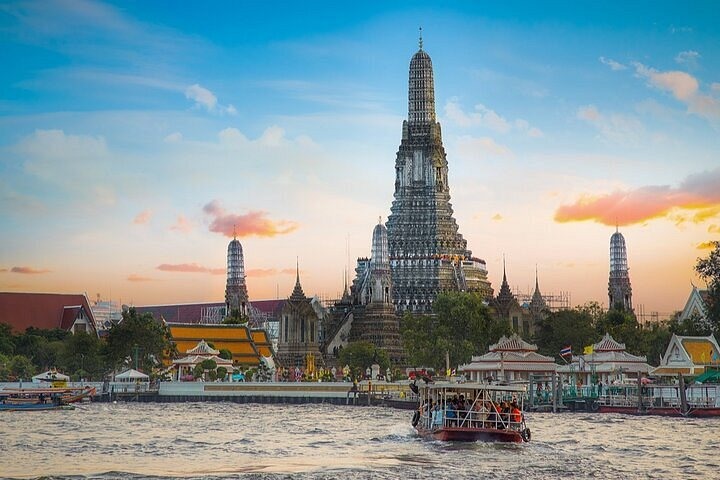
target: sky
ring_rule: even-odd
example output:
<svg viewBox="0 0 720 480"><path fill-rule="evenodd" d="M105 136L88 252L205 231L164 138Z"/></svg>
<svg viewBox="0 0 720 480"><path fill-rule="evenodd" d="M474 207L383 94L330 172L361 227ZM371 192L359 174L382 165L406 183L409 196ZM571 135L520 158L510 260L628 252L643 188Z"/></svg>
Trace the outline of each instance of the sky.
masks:
<svg viewBox="0 0 720 480"><path fill-rule="evenodd" d="M134 305L224 300L227 245L235 231L243 246L250 299L285 298L292 292L297 261L304 293L333 299L342 291L346 268L352 271L356 257L370 255L372 230L380 218L386 221L393 198L395 159L407 110L408 61L418 49L419 26L434 67L436 108L449 164L449 185L456 219L473 255L486 260L493 288L500 289L504 260L510 287L526 293L534 286L536 268L542 293L569 292L573 306L593 300L607 306L610 237L617 227L626 239L635 310L663 315L682 309L693 284L703 286L692 270L698 258L708 255L707 242L720 239L720 11L714 2L603 2L602 6L584 2L342 2L259 2L209 2L48 0L0 2L0 291L77 292Z"/></svg>

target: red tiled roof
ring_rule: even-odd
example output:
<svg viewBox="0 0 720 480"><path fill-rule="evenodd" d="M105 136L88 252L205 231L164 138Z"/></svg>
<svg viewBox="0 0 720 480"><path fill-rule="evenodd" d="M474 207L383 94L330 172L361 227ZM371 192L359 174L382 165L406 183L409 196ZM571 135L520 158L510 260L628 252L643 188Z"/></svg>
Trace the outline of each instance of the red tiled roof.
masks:
<svg viewBox="0 0 720 480"><path fill-rule="evenodd" d="M284 299L279 299L275 300L265 300L251 301L250 304L258 310L271 316L272 316L278 311L282 309L282 307L286 300Z"/></svg>
<svg viewBox="0 0 720 480"><path fill-rule="evenodd" d="M185 323L196 324L201 322L203 309L215 307L225 307L225 302L213 302L211 303L177 304L173 305L135 306L137 313L151 313L157 321L163 319L168 323Z"/></svg>
<svg viewBox="0 0 720 480"><path fill-rule="evenodd" d="M11 326L15 332L20 333L31 327L42 329L49 329L60 328L66 330L71 328L80 311L83 310L90 321L92 330L95 330L95 321L86 296L82 294L60 294L16 292L0 292L0 323L5 323Z"/></svg>

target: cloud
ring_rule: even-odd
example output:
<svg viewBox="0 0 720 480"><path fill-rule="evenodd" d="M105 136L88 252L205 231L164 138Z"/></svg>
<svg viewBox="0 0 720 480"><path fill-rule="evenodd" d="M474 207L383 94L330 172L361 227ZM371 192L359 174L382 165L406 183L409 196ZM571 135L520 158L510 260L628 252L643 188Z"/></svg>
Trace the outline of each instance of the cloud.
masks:
<svg viewBox="0 0 720 480"><path fill-rule="evenodd" d="M709 228L707 229L708 233L720 233L720 225L716 224L713 224L707 227Z"/></svg>
<svg viewBox="0 0 720 480"><path fill-rule="evenodd" d="M245 214L237 214L227 213L218 200L214 200L203 206L203 211L213 219L209 227L210 232L221 233L227 237L231 237L235 235L239 237L255 236L264 237L271 237L290 233L296 230L299 226L296 222L284 220L275 221L267 218L267 213L260 211L250 211Z"/></svg>
<svg viewBox="0 0 720 480"><path fill-rule="evenodd" d="M133 220L133 224L141 225L146 224L151 220L153 214L151 210L147 209L146 209L137 214Z"/></svg>
<svg viewBox="0 0 720 480"><path fill-rule="evenodd" d="M237 114L237 111L233 105L223 106L219 104L216 95L206 88L198 84L193 84L185 89L185 97L195 102L196 107L204 108L209 112L225 113L231 115Z"/></svg>
<svg viewBox="0 0 720 480"><path fill-rule="evenodd" d="M10 271L13 273L28 274L42 274L49 273L52 271L45 269L36 269L29 267L19 267L15 266L17 267L12 267Z"/></svg>
<svg viewBox="0 0 720 480"><path fill-rule="evenodd" d="M176 223L170 226L170 230L177 231L183 233L188 233L192 231L193 227L190 221L183 215L179 215L177 218Z"/></svg>
<svg viewBox="0 0 720 480"><path fill-rule="evenodd" d="M697 51L689 50L687 51L682 51L675 57L675 61L680 64L687 64L691 66L697 66L697 61L701 56Z"/></svg>
<svg viewBox="0 0 720 480"><path fill-rule="evenodd" d="M593 105L588 105L577 108L576 117L589 123L597 129L601 138L614 143L628 143L632 144L637 143L640 137L645 131L643 124L635 117L616 113L608 114L603 114Z"/></svg>
<svg viewBox="0 0 720 480"><path fill-rule="evenodd" d="M181 133L179 132L174 132L168 135L162 140L166 143L177 143L181 141L182 141L183 137Z"/></svg>
<svg viewBox="0 0 720 480"><path fill-rule="evenodd" d="M510 121L506 119L493 110L482 104L475 105L474 111L467 113L464 111L456 99L452 99L445 104L445 116L452 122L459 126L464 128L477 127L486 128L497 133L505 134L513 130L525 133L532 137L537 138L543 136L543 132L539 129L530 125L528 121L521 119Z"/></svg>
<svg viewBox="0 0 720 480"><path fill-rule="evenodd" d="M283 269L279 270L274 268L269 269L250 269L246 271L246 276L249 277L261 278L264 277L270 277L278 275L296 275L296 269Z"/></svg>
<svg viewBox="0 0 720 480"><path fill-rule="evenodd" d="M697 249L702 250L713 250L715 247L715 242L713 241L705 241L707 242L702 242L696 246Z"/></svg>
<svg viewBox="0 0 720 480"><path fill-rule="evenodd" d="M491 217L491 219L495 221L499 221L503 220L503 216L498 213Z"/></svg>
<svg viewBox="0 0 720 480"><path fill-rule="evenodd" d="M713 90L715 92L720 92L720 82L713 82L711 85L711 90Z"/></svg>
<svg viewBox="0 0 720 480"><path fill-rule="evenodd" d="M223 275L227 271L223 268L210 268L194 263L186 264L162 264L156 267L158 270L168 272L195 273L209 273L215 275Z"/></svg>
<svg viewBox="0 0 720 480"><path fill-rule="evenodd" d="M130 274L126 279L127 281L132 282L143 282L154 281L154 279L149 277L146 277L135 274Z"/></svg>
<svg viewBox="0 0 720 480"><path fill-rule="evenodd" d="M498 143L493 139L489 137L483 137L459 136L457 143L457 147L460 154L466 158L476 160L482 160L489 156L500 157L510 157L513 155L511 150L507 147Z"/></svg>
<svg viewBox="0 0 720 480"><path fill-rule="evenodd" d="M614 71L624 70L628 67L614 60L601 56L599 59L600 62L608 66Z"/></svg>
<svg viewBox="0 0 720 480"><path fill-rule="evenodd" d="M560 206L555 213L555 222L567 222L591 220L606 225L627 225L640 223L657 218L671 218L674 211L681 210L696 212L690 220L694 223L700 223L717 216L720 211L720 167L716 169L688 176L677 188L666 186L643 186L634 190L620 191L598 196L584 195L573 204ZM682 215L678 223L687 220Z"/></svg>
<svg viewBox="0 0 720 480"><path fill-rule="evenodd" d="M699 83L697 79L688 73L680 71L671 71L661 72L653 68L644 65L638 62L633 62L638 77L647 79L648 83L659 90L669 92L678 100L685 104L688 112L705 118L712 121L717 121L720 117L720 101L712 96L700 92ZM715 91L714 86L711 86L711 90Z"/></svg>

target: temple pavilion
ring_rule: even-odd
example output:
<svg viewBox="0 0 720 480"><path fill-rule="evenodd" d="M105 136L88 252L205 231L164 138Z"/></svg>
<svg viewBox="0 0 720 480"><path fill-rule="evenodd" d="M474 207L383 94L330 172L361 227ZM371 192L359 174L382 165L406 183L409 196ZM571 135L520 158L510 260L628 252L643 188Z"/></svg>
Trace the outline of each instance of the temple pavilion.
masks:
<svg viewBox="0 0 720 480"><path fill-rule="evenodd" d="M652 368L648 363L645 356L636 356L626 352L626 345L618 342L607 332L603 338L592 346L592 353L580 355L573 355L571 363L557 367L557 372L566 378L570 384L589 385L601 382L606 385L613 383L625 383L626 378L638 378L638 376L646 376Z"/></svg>
<svg viewBox="0 0 720 480"><path fill-rule="evenodd" d="M553 358L537 354L537 346L526 342L515 333L510 337L503 336L496 344L489 346L489 352L480 356L473 356L470 363L459 367L459 371L467 375L470 381L484 381L488 379L510 381L529 380L530 374L545 375L554 374L557 366Z"/></svg>
<svg viewBox="0 0 720 480"><path fill-rule="evenodd" d="M205 340L201 340L195 347L186 351L186 356L172 361L177 374L173 378L179 381L193 376L193 371L196 366L206 360L214 360L218 367L225 367L231 374L233 370L233 364L232 360L224 359L219 356L219 351L209 346Z"/></svg>
<svg viewBox="0 0 720 480"><path fill-rule="evenodd" d="M720 368L720 348L714 336L680 336L673 334L659 366L652 371L652 376L665 376L676 377L680 374L691 376L700 375Z"/></svg>

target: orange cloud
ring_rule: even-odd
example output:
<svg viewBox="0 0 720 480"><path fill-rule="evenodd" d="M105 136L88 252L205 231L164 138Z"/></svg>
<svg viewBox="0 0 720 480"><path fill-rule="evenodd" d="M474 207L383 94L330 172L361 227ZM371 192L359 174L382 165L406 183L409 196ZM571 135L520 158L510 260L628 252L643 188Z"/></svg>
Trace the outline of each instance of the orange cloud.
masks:
<svg viewBox="0 0 720 480"><path fill-rule="evenodd" d="M717 242L711 241L707 241L701 243L696 246L697 249L702 250L713 250L715 247L715 243Z"/></svg>
<svg viewBox="0 0 720 480"><path fill-rule="evenodd" d="M215 275L220 275L225 274L226 270L223 268L210 268L194 263L189 264L162 264L157 267L158 270L170 272L195 273L209 273Z"/></svg>
<svg viewBox="0 0 720 480"><path fill-rule="evenodd" d="M49 273L52 271L45 269L36 269L29 267L12 267L10 271L14 273L27 274L42 274Z"/></svg>
<svg viewBox="0 0 720 480"><path fill-rule="evenodd" d="M490 218L495 221L499 221L503 220L503 216L498 213L494 215L494 216Z"/></svg>
<svg viewBox="0 0 720 480"><path fill-rule="evenodd" d="M712 225L710 225L707 230L709 234L710 233L720 233L720 225L714 224Z"/></svg>
<svg viewBox="0 0 720 480"><path fill-rule="evenodd" d="M280 270L272 268L273 269L251 269L246 271L246 276L251 277L268 277L278 275L295 275L296 271L295 269L282 269Z"/></svg>
<svg viewBox="0 0 720 480"><path fill-rule="evenodd" d="M227 237L231 237L235 234L239 237L253 236L268 237L279 235L287 234L297 229L299 225L296 222L284 220L276 221L271 220L266 217L267 213L260 211L251 211L243 215L228 213L221 206L219 201L214 200L203 207L203 211L214 218L213 219L208 229L212 232L221 233Z"/></svg>
<svg viewBox="0 0 720 480"><path fill-rule="evenodd" d="M147 209L137 214L133 220L133 224L137 224L139 225L143 224L147 224L150 220L152 216L152 211L148 209Z"/></svg>
<svg viewBox="0 0 720 480"><path fill-rule="evenodd" d="M627 225L639 223L656 218L669 217L674 209L692 210L696 212L692 219L693 223L701 223L720 214L720 167L714 170L689 176L676 188L668 186L646 186L627 191L619 191L599 196L582 196L573 204L560 206L556 211L554 219L558 222L567 222L591 220L607 225ZM684 216L676 216L675 220L685 220Z"/></svg>
<svg viewBox="0 0 720 480"><path fill-rule="evenodd" d="M153 281L155 280L149 277L145 277L138 275L134 274L132 274L128 276L126 280L132 282L142 282Z"/></svg>

